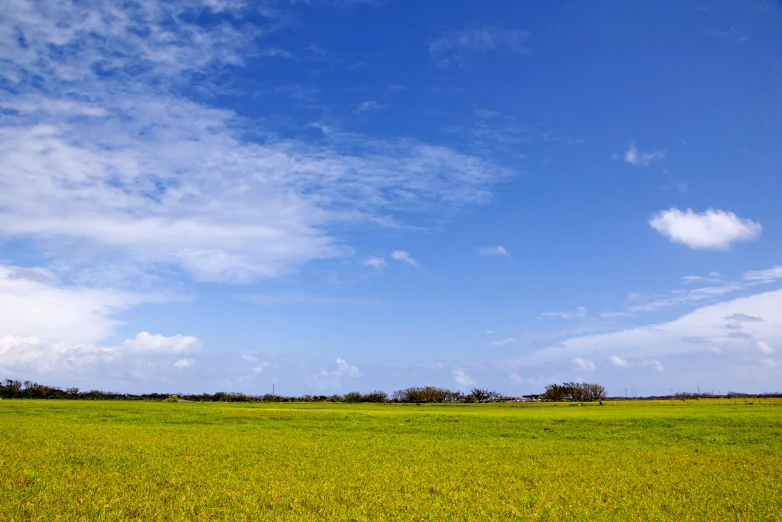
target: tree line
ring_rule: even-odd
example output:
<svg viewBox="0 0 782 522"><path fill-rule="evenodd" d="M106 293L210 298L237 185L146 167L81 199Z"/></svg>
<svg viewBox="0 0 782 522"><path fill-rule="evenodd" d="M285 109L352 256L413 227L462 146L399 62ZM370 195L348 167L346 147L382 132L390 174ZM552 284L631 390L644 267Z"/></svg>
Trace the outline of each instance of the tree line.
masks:
<svg viewBox="0 0 782 522"><path fill-rule="evenodd" d="M255 395L231 392L225 392L194 394L179 394L157 393L135 394L103 391L99 390L81 391L77 388L61 388L48 386L29 381L23 381L7 379L0 382L0 398L9 399L44 399L129 400L164 400L173 397L180 400L194 402L334 402L357 403L384 403L388 402L411 403L472 403L494 401L502 397L499 393L484 389L476 388L467 393L432 386L420 387L412 387L395 391L390 397L386 392L377 390L366 393L354 391L345 394L321 395L285 396L273 394Z"/></svg>
<svg viewBox="0 0 782 522"><path fill-rule="evenodd" d="M466 393L436 386L410 387L394 391L390 396L386 392L377 390L366 393L354 391L345 394L289 396L272 394L256 395L232 392L172 395L167 393L132 394L97 390L82 391L77 388L58 388L27 381L6 379L0 382L0 399L54 399L109 400L162 400L171 398L193 402L329 402L352 403L477 403L518 400L487 389L475 388ZM606 390L600 384L567 382L569 383L547 385L543 394L525 396L526 400L561 402L569 401L578 402L600 401L606 399ZM707 393L695 394L679 392L674 395L649 397L644 399L677 399L714 398L721 396ZM722 398L742 398L750 395L736 392L730 392ZM753 397L781 397L780 393L752 394Z"/></svg>

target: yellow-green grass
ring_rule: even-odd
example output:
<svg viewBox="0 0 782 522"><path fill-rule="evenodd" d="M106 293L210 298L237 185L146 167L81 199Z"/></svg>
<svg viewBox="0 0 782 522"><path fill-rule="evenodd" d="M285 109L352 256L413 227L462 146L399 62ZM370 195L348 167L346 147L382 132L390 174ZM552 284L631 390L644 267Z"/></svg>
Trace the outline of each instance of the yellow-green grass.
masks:
<svg viewBox="0 0 782 522"><path fill-rule="evenodd" d="M235 404L2 400L0 404L0 520L432 520L782 520L782 407L768 404L632 405L614 406L443 405Z"/></svg>

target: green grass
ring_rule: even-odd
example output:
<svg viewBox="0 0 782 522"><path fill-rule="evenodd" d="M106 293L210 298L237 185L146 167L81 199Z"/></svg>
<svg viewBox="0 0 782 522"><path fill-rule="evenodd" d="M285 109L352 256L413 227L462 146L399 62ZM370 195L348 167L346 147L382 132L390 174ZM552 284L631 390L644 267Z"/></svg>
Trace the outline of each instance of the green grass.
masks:
<svg viewBox="0 0 782 522"><path fill-rule="evenodd" d="M770 404L736 405L540 407L520 405L456 405L444 406L296 404L169 404L145 402L32 401L4 400L0 402L0 520L431 520L782 520L782 407Z"/></svg>

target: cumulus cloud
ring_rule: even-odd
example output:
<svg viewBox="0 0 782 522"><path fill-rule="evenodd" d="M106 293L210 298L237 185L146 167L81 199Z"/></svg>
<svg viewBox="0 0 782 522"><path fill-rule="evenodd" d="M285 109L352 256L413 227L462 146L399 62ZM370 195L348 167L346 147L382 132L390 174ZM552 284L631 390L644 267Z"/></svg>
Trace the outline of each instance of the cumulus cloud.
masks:
<svg viewBox="0 0 782 522"><path fill-rule="evenodd" d="M73 344L92 344L107 338L118 323L115 314L119 311L130 308L144 302L155 301L155 297L116 290L59 284L43 269L0 266L0 335L10 335L22 337L34 336L44 342L65 342Z"/></svg>
<svg viewBox="0 0 782 522"><path fill-rule="evenodd" d="M0 266L0 373L27 379L40 375L102 378L110 375L119 380L131 378L163 378L167 367L181 369L191 364L190 359L180 355L200 352L201 344L197 337L181 335L166 336L143 331L118 345L105 343L119 322L115 314L143 303L160 302L161 296L149 296L109 289L87 287L63 283L42 269Z"/></svg>
<svg viewBox="0 0 782 522"><path fill-rule="evenodd" d="M194 359L190 358L185 358L177 360L174 364L174 368L175 367L179 369L183 369L188 367L194 364Z"/></svg>
<svg viewBox="0 0 782 522"><path fill-rule="evenodd" d="M484 247L478 248L478 253L483 256L506 256L506 257L510 255L506 249L501 245L496 245L498 246Z"/></svg>
<svg viewBox="0 0 782 522"><path fill-rule="evenodd" d="M456 369L451 372L455 383L462 387L466 387L475 385L476 383L473 379L466 375L463 369Z"/></svg>
<svg viewBox="0 0 782 522"><path fill-rule="evenodd" d="M491 344L494 346L501 346L511 344L515 344L519 341L515 338L513 337L510 337L499 340L493 341Z"/></svg>
<svg viewBox="0 0 782 522"><path fill-rule="evenodd" d="M376 268L380 268L385 267L386 263L383 257L376 256L365 259L362 264Z"/></svg>
<svg viewBox="0 0 782 522"><path fill-rule="evenodd" d="M589 372L595 372L596 368L595 364L589 361L585 360L581 358L575 358L570 361L576 369Z"/></svg>
<svg viewBox="0 0 782 522"><path fill-rule="evenodd" d="M611 356L610 359L611 363L616 366L624 368L628 367L628 362L627 360L617 356Z"/></svg>
<svg viewBox="0 0 782 522"><path fill-rule="evenodd" d="M158 334L151 334L147 332L140 332L134 339L125 341L123 345L124 350L131 353L177 354L199 350L202 344L196 337L179 335L168 337Z"/></svg>
<svg viewBox="0 0 782 522"><path fill-rule="evenodd" d="M397 251L392 252L391 257L395 260L409 264L415 267L419 266L417 262L412 258L408 252L404 251L397 250Z"/></svg>
<svg viewBox="0 0 782 522"><path fill-rule="evenodd" d="M178 355L200 351L201 343L194 337L178 335L168 337L141 332L134 339L130 339L117 346L44 341L33 336L25 337L6 335L0 338L0 368L6 375L29 376L53 375L61 377L90 377L94 379L112 376L118 379L152 379L165 377L165 367L172 365L179 370L195 363L192 358L173 359Z"/></svg>
<svg viewBox="0 0 782 522"><path fill-rule="evenodd" d="M765 354L771 354L775 353L775 349L770 346L769 345L769 344L764 341L756 341L756 346L758 350Z"/></svg>
<svg viewBox="0 0 782 522"><path fill-rule="evenodd" d="M332 370L323 369L313 372L305 372L304 377L309 385L316 388L335 389L341 387L343 377L354 378L360 376L360 371L358 367L348 363L345 359L338 358L336 361L336 368Z"/></svg>
<svg viewBox="0 0 782 522"><path fill-rule="evenodd" d="M702 213L697 213L690 209L683 211L674 208L656 213L649 222L653 229L674 242L684 244L694 249L710 249L727 250L733 242L754 240L761 234L762 228L759 223L747 219L739 218L735 213L719 210L709 209Z"/></svg>
<svg viewBox="0 0 782 522"><path fill-rule="evenodd" d="M665 151L644 152L638 149L635 143L631 143L625 152L624 157L625 162L635 166L647 166L650 162L663 159L667 155Z"/></svg>
<svg viewBox="0 0 782 522"><path fill-rule="evenodd" d="M251 372L253 375L257 375L264 372L266 370L271 366L271 363L265 361L258 364L256 365L251 368Z"/></svg>

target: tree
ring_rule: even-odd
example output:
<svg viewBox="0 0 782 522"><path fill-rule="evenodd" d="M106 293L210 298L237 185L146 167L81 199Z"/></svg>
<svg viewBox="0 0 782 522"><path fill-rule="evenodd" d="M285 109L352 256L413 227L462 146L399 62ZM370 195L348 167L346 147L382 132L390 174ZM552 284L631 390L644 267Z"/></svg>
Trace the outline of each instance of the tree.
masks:
<svg viewBox="0 0 782 522"><path fill-rule="evenodd" d="M351 403L356 403L363 402L364 398L364 397L360 392L356 392L354 391L355 392L350 392L344 395L344 402Z"/></svg>
<svg viewBox="0 0 782 522"><path fill-rule="evenodd" d="M569 400L579 402L585 402L601 400L605 397L605 388L598 384L569 382L560 385L553 384L546 386L545 393L540 397L544 400L557 402Z"/></svg>

